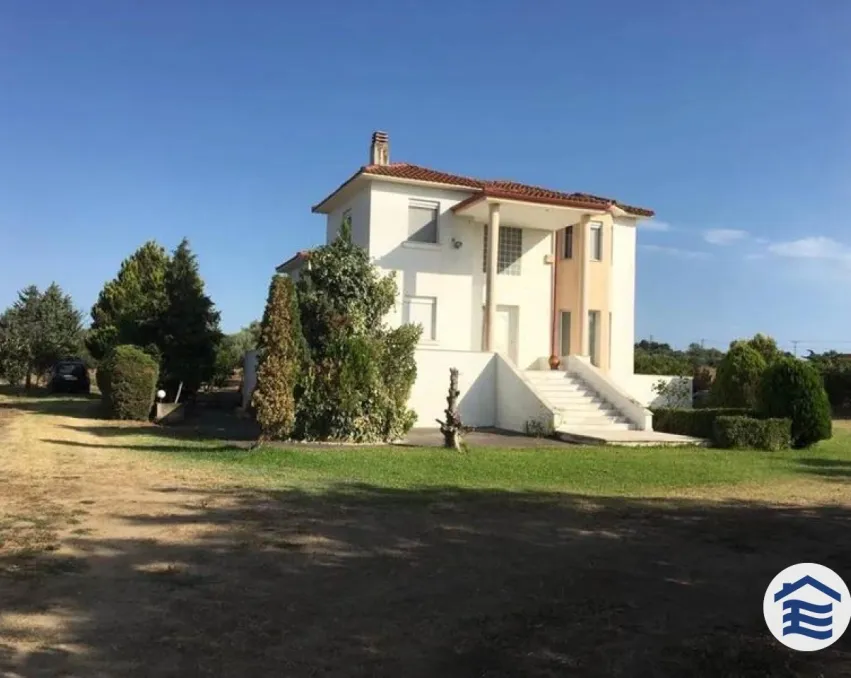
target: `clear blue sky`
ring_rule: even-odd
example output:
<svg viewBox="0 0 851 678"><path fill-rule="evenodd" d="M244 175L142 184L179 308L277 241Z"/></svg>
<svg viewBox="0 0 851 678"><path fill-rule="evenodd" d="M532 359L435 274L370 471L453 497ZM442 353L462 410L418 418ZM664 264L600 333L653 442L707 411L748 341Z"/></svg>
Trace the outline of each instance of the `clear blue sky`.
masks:
<svg viewBox="0 0 851 678"><path fill-rule="evenodd" d="M451 171L602 194L656 209L660 226L639 231L637 335L682 345L702 338L714 345L761 330L788 340L851 341L851 232L847 212L851 207L851 3L845 0L591 1L372 0L364 3L203 0L88 0L35 2L0 0L0 308L10 304L18 287L57 280L87 313L103 283L116 273L120 260L149 238L172 248L187 235L228 332L260 316L273 267L297 250L323 241L324 221L309 208L366 160L371 131L389 131L392 158Z"/></svg>

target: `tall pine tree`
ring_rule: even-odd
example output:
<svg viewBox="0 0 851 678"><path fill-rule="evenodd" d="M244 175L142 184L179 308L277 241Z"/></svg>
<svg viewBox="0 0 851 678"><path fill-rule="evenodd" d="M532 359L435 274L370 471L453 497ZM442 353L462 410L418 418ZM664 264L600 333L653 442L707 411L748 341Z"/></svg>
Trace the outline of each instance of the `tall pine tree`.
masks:
<svg viewBox="0 0 851 678"><path fill-rule="evenodd" d="M168 392L175 392L181 383L186 394L196 393L202 383L209 381L213 375L217 345L221 340L222 334L219 328L220 315L210 298L206 295L195 255L191 252L188 240L184 238L174 252L168 265L165 280L165 310L159 323L161 339L160 346L162 357L162 378Z"/></svg>
<svg viewBox="0 0 851 678"><path fill-rule="evenodd" d="M59 286L53 283L42 294L34 284L20 291L17 300L0 318L0 369L7 380L16 383L25 378L28 389L31 384L32 375L43 375L57 360L79 354L82 339L81 314L76 310L70 297L64 294Z"/></svg>
<svg viewBox="0 0 851 678"><path fill-rule="evenodd" d="M167 305L165 281L170 259L164 248L155 242L148 241L122 262L116 278L106 283L91 311L93 321L86 337L86 345L93 357L99 360L114 346L122 344L131 344L143 347L161 344L160 322Z"/></svg>

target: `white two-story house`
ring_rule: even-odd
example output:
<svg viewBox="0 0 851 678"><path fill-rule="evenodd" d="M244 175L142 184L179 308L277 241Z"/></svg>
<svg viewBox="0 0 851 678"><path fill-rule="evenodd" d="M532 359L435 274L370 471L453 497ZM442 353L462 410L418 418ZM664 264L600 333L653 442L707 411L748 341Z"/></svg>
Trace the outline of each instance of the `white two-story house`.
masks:
<svg viewBox="0 0 851 678"><path fill-rule="evenodd" d="M386 320L388 324L419 323L424 329L417 354L418 376L410 404L418 413L418 426L434 426L444 404L450 366L461 370L461 412L466 424L521 430L532 420L581 436L605 438L610 431L651 429L651 415L631 390L633 377L636 224L654 215L651 210L592 195L557 191L513 182L459 176L406 163L391 162L388 135L377 131L372 138L369 161L312 208L326 217L325 242L333 240L344 220L350 221L353 241L367 250L377 268L396 272L399 294L395 309ZM276 271L297 277L302 267L309 264L310 252L305 250L280 265Z"/></svg>

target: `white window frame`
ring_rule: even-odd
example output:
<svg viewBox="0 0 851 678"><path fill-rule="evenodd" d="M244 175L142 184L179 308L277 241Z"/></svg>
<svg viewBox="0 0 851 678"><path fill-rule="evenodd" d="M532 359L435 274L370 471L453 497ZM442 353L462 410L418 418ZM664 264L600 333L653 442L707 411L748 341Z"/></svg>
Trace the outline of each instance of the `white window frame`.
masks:
<svg viewBox="0 0 851 678"><path fill-rule="evenodd" d="M591 261L597 262L602 261L603 253L603 226L602 222L589 222L589 229L590 240L589 245L589 256Z"/></svg>
<svg viewBox="0 0 851 678"><path fill-rule="evenodd" d="M573 224L564 228L562 235L563 240L561 250L561 258L567 260L573 259L574 239L575 230Z"/></svg>
<svg viewBox="0 0 851 678"><path fill-rule="evenodd" d="M406 324L413 324L411 321L411 304L431 305L431 336L429 337L424 331L419 340L419 344L435 344L438 342L437 319L437 297L432 296L412 295L405 295L403 302L403 322Z"/></svg>
<svg viewBox="0 0 851 678"><path fill-rule="evenodd" d="M435 211L435 242L410 240L410 234L407 235L403 242L403 246L424 249L439 249L441 246L441 211L439 202L419 199L408 199L407 215L410 220L410 208L429 209Z"/></svg>
<svg viewBox="0 0 851 678"><path fill-rule="evenodd" d="M523 242L523 229L521 227L509 226L500 226L498 240L508 239L509 231L516 231L519 235L519 243L520 247L519 256L510 264L504 265L508 258L506 256L501 264L500 260L500 254L504 253L504 249L498 249L497 258L497 274L517 277L522 276ZM488 225L485 223L483 231L483 272L487 272L488 244ZM506 245L505 241L502 245Z"/></svg>
<svg viewBox="0 0 851 678"><path fill-rule="evenodd" d="M559 317L558 334L559 332L558 343L559 357L563 357L570 355L571 345L571 337L573 317L571 311L566 309L561 309L559 312ZM565 314L568 318L567 337L564 336L564 320ZM567 353L563 352L565 340L567 340Z"/></svg>
<svg viewBox="0 0 851 678"><path fill-rule="evenodd" d="M602 315L601 310L588 310L587 318L588 328L588 353L591 364L596 367L600 368L601 348L601 331ZM595 331L592 339L591 326L593 323ZM592 317L594 321L592 324Z"/></svg>

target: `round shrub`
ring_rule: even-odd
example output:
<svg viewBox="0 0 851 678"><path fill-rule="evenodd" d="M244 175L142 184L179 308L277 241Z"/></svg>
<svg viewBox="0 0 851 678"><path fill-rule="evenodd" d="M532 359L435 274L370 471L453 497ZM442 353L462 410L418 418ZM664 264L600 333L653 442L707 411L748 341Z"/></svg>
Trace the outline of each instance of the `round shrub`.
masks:
<svg viewBox="0 0 851 678"><path fill-rule="evenodd" d="M761 388L761 409L766 416L774 418L787 418L792 420L792 445L796 448L807 447L821 440L831 438L832 428L830 404L819 373L811 365L794 358L784 358L777 361L768 368L763 376Z"/></svg>
<svg viewBox="0 0 851 678"><path fill-rule="evenodd" d="M759 401L761 377L766 369L766 362L762 355L746 343L735 343L730 349L718 366L715 379L712 385L712 402L716 407L755 408Z"/></svg>
<svg viewBox="0 0 851 678"><path fill-rule="evenodd" d="M156 387L159 375L159 368L157 363L152 357L136 346L123 345L115 348L104 361L107 364L103 379L107 382L103 398L108 418L114 419L137 420L148 420L154 403Z"/></svg>

